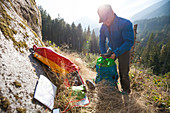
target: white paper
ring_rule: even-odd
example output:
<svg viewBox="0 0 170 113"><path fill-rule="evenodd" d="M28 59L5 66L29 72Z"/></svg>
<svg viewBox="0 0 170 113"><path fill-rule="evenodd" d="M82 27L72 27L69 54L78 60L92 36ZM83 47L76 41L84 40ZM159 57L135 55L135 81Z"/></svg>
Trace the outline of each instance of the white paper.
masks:
<svg viewBox="0 0 170 113"><path fill-rule="evenodd" d="M60 109L55 109L54 108L53 113L60 113Z"/></svg>
<svg viewBox="0 0 170 113"><path fill-rule="evenodd" d="M54 105L54 99L56 95L57 87L47 78L43 75L40 75L40 78L39 78L37 86L35 91L34 98L41 102L41 103L45 105L52 110Z"/></svg>
<svg viewBox="0 0 170 113"><path fill-rule="evenodd" d="M89 104L89 101L86 95L83 100L79 101L76 105L81 106Z"/></svg>

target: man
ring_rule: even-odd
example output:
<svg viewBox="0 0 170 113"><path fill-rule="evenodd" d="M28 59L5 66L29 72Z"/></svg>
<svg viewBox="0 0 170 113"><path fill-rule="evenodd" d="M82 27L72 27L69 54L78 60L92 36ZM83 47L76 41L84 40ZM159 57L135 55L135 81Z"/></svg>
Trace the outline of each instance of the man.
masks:
<svg viewBox="0 0 170 113"><path fill-rule="evenodd" d="M129 94L130 92L130 86L129 71L129 64L130 54L130 50L134 43L134 35L132 23L128 20L117 16L112 9L113 8L109 5L103 5L98 8L98 12L99 18L100 18L99 23L103 23L100 30L100 38L99 43L101 54L106 54L106 38L108 38L108 45L109 49L107 51L107 55L110 54L110 58L114 59L118 58L119 65L119 69L120 81L122 89L123 89L122 94Z"/></svg>

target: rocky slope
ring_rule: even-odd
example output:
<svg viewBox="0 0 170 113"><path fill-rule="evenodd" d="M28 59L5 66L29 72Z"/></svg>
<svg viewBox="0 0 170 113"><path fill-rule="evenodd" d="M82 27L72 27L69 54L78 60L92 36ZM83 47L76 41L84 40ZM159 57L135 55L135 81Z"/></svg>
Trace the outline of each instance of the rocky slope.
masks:
<svg viewBox="0 0 170 113"><path fill-rule="evenodd" d="M40 64L30 55L29 49L35 44L41 46L41 18L40 13L36 5L35 0L0 0L0 82L0 113L7 112L15 113L21 111L30 113L41 112L45 112L45 108L39 103L33 100L33 96L36 84L39 76L44 73L42 69Z"/></svg>

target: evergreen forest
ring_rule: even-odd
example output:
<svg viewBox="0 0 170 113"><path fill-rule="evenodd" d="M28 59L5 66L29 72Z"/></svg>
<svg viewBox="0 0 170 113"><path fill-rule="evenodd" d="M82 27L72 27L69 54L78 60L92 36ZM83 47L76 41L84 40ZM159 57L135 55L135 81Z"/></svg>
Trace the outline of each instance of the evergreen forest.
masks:
<svg viewBox="0 0 170 113"><path fill-rule="evenodd" d="M162 75L166 73L170 72L170 16L163 16L161 17L156 17L156 18L140 20L133 22L133 24L138 24L137 33L137 37L136 41L140 43L135 43L135 53L133 61L133 63L138 64L144 68L148 68L152 69L154 74L158 75ZM42 21L42 34L43 40L48 40L60 47L65 46L69 49L78 52L83 52L84 54L91 53L95 54L96 53L100 53L99 46L99 38L95 33L93 29L92 32L89 26L86 30L82 28L81 24L75 25L74 22L71 25L65 22L63 18L61 18L58 14L58 18L52 19L51 18L49 14L40 6L39 7L41 13Z"/></svg>
<svg viewBox="0 0 170 113"><path fill-rule="evenodd" d="M52 19L51 18L49 14L40 6L39 7L41 13L42 21L42 34L43 40L50 40L51 42L56 44L61 47L61 46L65 46L69 49L79 52L88 53L99 53L99 39L95 34L94 30L92 31L91 31L89 26L88 28L83 30L81 24L75 25L74 22L70 25L64 21L64 19L59 16L61 15L58 15L58 18Z"/></svg>
<svg viewBox="0 0 170 113"><path fill-rule="evenodd" d="M151 19L148 19L136 21L133 23L138 24L138 30L137 41L140 43L136 43L135 52L135 57L134 62L137 62L141 64L146 68L150 68L152 69L154 74L158 75L160 74L162 75L168 72L170 72L170 15L168 16L164 16Z"/></svg>

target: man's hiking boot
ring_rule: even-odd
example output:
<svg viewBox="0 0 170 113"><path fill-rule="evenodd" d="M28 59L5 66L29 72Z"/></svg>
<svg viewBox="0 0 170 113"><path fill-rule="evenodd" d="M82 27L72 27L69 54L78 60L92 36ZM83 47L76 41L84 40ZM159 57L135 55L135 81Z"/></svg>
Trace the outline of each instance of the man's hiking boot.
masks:
<svg viewBox="0 0 170 113"><path fill-rule="evenodd" d="M126 91L121 91L120 94L125 95L129 95L130 93Z"/></svg>
<svg viewBox="0 0 170 113"><path fill-rule="evenodd" d="M95 84L90 80L86 80L86 84L88 88L88 89L93 90L95 90Z"/></svg>

